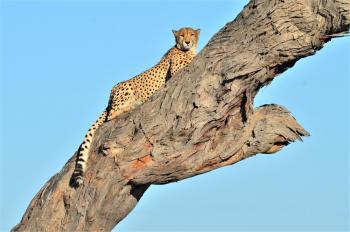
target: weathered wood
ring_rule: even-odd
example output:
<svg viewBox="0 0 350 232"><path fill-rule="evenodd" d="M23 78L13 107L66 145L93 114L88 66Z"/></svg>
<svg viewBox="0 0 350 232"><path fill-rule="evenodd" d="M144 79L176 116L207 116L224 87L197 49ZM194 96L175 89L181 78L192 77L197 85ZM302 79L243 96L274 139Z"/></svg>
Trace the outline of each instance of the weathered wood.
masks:
<svg viewBox="0 0 350 232"><path fill-rule="evenodd" d="M66 164L60 172L51 178L33 199L19 224L12 231L109 231L131 211L151 184L163 184L184 179L224 166L232 164L259 153L274 153L291 142L308 134L296 121L285 108L277 105L265 105L254 109L253 102L255 96L261 87L268 85L276 76L292 66L301 58L312 55L336 34L348 31L350 23L350 5L348 0L302 0L288 1L257 0L249 3L234 21L230 22L216 34L188 67L181 71L161 90L146 103L132 111L122 115L117 119L104 124L97 132L88 164L84 185L77 189L69 188L69 180L74 168L74 155Z"/></svg>

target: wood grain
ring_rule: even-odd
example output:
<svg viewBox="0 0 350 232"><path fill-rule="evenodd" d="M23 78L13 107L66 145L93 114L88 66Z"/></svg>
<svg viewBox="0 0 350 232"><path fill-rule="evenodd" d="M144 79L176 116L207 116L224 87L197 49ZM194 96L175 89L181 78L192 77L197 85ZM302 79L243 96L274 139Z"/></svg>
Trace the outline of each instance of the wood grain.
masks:
<svg viewBox="0 0 350 232"><path fill-rule="evenodd" d="M278 151L284 146L308 134L284 107L272 104L253 108L254 98L259 90L270 83L278 75L294 65L301 58L312 55L334 36L338 36L349 29L350 21L350 5L348 0L297 0L293 1L281 0L256 0L248 3L234 21L228 23L214 36L188 67L182 70L147 102L133 111L123 114L117 119L104 124L98 131L93 144L83 187L76 189L69 187L69 180L74 169L75 155L67 162L60 172L51 178L33 199L19 224L12 231L109 231L131 211L151 184L164 184L180 180L204 173L223 166L230 165L260 153L270 154Z"/></svg>

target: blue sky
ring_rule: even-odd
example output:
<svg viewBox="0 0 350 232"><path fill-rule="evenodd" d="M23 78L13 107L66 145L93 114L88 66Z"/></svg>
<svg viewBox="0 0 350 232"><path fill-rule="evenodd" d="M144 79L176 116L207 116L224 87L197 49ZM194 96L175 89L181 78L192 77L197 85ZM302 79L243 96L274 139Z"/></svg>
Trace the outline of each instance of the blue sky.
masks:
<svg viewBox="0 0 350 232"><path fill-rule="evenodd" d="M84 0L10 1L1 1L1 79L0 190L0 231L7 231L18 223L30 201L48 179L60 170L78 147L86 131L106 105L111 87L118 82L131 78L156 63L174 42L171 30L186 26L201 28L199 50L205 45L214 33L239 13L247 1L110 1ZM312 134L302 142L295 142L275 155L258 155L237 164L173 184L151 187L128 217L118 225L118 231L331 231L347 231L349 226L349 51L350 38L334 39L314 56L299 60L296 65L275 79L271 85L263 89L255 99L255 106L267 103L278 103L288 108L296 119Z"/></svg>

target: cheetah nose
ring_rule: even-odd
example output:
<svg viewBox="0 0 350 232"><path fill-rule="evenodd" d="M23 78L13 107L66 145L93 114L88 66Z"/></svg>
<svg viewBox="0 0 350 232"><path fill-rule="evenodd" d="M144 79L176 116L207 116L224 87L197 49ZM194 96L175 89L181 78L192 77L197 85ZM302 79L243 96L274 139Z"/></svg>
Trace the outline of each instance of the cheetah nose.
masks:
<svg viewBox="0 0 350 232"><path fill-rule="evenodd" d="M185 41L185 42L188 46L190 43L190 41Z"/></svg>

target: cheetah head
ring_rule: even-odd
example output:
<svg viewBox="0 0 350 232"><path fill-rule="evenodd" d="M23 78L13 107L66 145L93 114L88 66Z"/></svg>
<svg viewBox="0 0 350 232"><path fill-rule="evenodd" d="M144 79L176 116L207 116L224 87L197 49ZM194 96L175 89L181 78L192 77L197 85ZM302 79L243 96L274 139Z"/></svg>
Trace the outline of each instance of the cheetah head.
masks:
<svg viewBox="0 0 350 232"><path fill-rule="evenodd" d="M181 50L186 51L191 50L196 48L200 31L200 29L194 29L187 27L186 28L182 28L177 31L173 29L173 33L175 37L176 43L176 47Z"/></svg>

